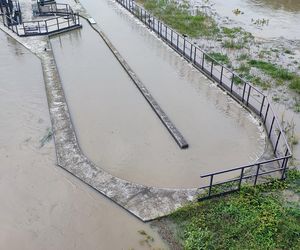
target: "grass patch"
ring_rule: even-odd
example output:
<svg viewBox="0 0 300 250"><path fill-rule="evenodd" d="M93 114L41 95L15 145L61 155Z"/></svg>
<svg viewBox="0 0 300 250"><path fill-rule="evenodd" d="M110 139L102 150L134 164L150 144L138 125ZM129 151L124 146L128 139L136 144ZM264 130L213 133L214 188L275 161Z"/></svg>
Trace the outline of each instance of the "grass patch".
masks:
<svg viewBox="0 0 300 250"><path fill-rule="evenodd" d="M207 54L210 56L205 58L209 61L211 61L211 57L212 58L216 61L221 64L228 64L230 62L229 57L225 54L224 54L217 52L212 52Z"/></svg>
<svg viewBox="0 0 300 250"><path fill-rule="evenodd" d="M240 49L244 48L245 44L245 43L240 41L236 41L232 39L228 40L225 40L222 44L222 45L224 48L233 49Z"/></svg>
<svg viewBox="0 0 300 250"><path fill-rule="evenodd" d="M185 2L179 3L173 0L142 0L141 2L147 10L149 10L152 14L160 19L168 25L178 31L179 33L188 35L188 36L196 38L196 37L203 36L210 37L216 35L219 31L216 22L210 17L203 12L199 11L193 16L190 11L190 7L189 3Z"/></svg>
<svg viewBox="0 0 300 250"><path fill-rule="evenodd" d="M294 170L290 170L288 174L288 178L286 182L276 181L270 184L265 184L255 187L243 187L241 191L232 195L189 204L173 213L170 217L173 222L179 227L178 236L184 244L184 249L280 249L300 249L300 208L299 204L284 201L280 191L290 188L294 190L299 190L300 175L298 171Z"/></svg>
<svg viewBox="0 0 300 250"><path fill-rule="evenodd" d="M265 73L273 78L277 81L278 85L282 85L283 81L288 81L289 83L289 88L295 92L299 94L300 94L300 76L276 65L268 62L257 60L251 60L247 63L253 67L255 67L261 70Z"/></svg>
<svg viewBox="0 0 300 250"><path fill-rule="evenodd" d="M293 79L289 85L289 88L296 92L296 93L300 94L300 77L296 77L298 78Z"/></svg>
<svg viewBox="0 0 300 250"><path fill-rule="evenodd" d="M249 60L249 55L245 53L240 55L237 57L238 62L239 61Z"/></svg>
<svg viewBox="0 0 300 250"><path fill-rule="evenodd" d="M293 74L287 70L277 66L277 65L267 62L259 60L250 60L249 63L250 65L259 69L263 71L263 72L276 79L277 78L284 80L292 80L293 78Z"/></svg>
<svg viewBox="0 0 300 250"><path fill-rule="evenodd" d="M230 38L236 38L239 33L243 31L242 30L240 27L231 28L223 27L222 30L225 36L229 37Z"/></svg>

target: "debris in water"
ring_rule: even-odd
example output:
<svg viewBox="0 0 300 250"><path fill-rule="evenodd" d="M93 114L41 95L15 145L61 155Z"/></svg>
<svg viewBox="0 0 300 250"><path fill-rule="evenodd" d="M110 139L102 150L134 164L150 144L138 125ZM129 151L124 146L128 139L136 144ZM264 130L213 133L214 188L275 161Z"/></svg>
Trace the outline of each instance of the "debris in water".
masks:
<svg viewBox="0 0 300 250"><path fill-rule="evenodd" d="M144 239L140 240L140 244L142 245L146 245L145 244L149 247L151 248L152 246L151 242L152 243L154 242L154 238L152 236L148 235L146 231L144 230L139 230L138 233L144 237L142 238Z"/></svg>
<svg viewBox="0 0 300 250"><path fill-rule="evenodd" d="M47 131L46 135L40 140L40 148L41 148L48 142L52 139L53 132L52 132L51 128L48 128Z"/></svg>

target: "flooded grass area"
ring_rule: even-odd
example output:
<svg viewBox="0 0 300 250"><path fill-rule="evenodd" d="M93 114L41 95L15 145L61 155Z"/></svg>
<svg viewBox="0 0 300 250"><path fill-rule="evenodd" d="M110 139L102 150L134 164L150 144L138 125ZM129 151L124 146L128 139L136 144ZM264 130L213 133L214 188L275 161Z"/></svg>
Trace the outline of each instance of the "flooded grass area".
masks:
<svg viewBox="0 0 300 250"><path fill-rule="evenodd" d="M103 11L101 27L128 62L191 146L186 150L180 150L121 67L108 49L94 31L85 22L82 30L52 38L52 44L72 117L82 150L94 162L116 176L138 183L162 187L196 187L200 185L200 174L223 169L255 161L264 150L264 139L256 123L248 113L210 82L145 29L137 24L128 16L111 7L108 3L101 2L95 8ZM122 41L126 34L132 34L127 39L127 46ZM116 19L112 19L110 15L116 15ZM105 17L110 18L110 22L106 21ZM84 70L85 74L78 73Z"/></svg>
<svg viewBox="0 0 300 250"><path fill-rule="evenodd" d="M0 31L0 103L1 107L0 118L0 172L0 198L1 202L0 213L0 249L157 249L168 249L156 232L147 224L143 223L56 165L56 160L54 144L49 133L51 126L48 109L44 83L40 61L27 50Z"/></svg>

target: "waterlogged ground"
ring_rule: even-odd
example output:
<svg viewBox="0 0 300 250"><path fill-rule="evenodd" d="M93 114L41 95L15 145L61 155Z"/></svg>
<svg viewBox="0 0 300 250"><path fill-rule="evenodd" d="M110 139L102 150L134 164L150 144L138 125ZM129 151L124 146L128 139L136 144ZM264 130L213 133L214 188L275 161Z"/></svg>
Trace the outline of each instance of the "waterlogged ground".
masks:
<svg viewBox="0 0 300 250"><path fill-rule="evenodd" d="M144 28L110 2L102 1L93 4L94 17L134 70L189 143L189 148L185 150L180 149L98 35L85 22L83 29L56 37L51 40L72 117L82 150L94 162L116 176L143 184L164 187L196 187L200 185L200 174L254 162L264 150L264 138L255 121L248 113L195 70Z"/></svg>
<svg viewBox="0 0 300 250"><path fill-rule="evenodd" d="M54 145L49 132L51 126L48 110L42 73L39 60L9 37L0 32L0 104L1 108L0 117L0 198L1 202L0 211L0 249L73 249L169 249L148 225L141 222L70 174L57 166Z"/></svg>
<svg viewBox="0 0 300 250"><path fill-rule="evenodd" d="M266 39L282 37L283 38L293 40L300 40L300 34L299 24L300 16L300 1L296 0L233 0L229 1L217 0L209 0L207 4L212 4L213 8L222 16L226 16L233 20L236 25L243 27L257 37L266 38ZM240 14L233 10L241 10ZM195 4L202 1L194 0Z"/></svg>

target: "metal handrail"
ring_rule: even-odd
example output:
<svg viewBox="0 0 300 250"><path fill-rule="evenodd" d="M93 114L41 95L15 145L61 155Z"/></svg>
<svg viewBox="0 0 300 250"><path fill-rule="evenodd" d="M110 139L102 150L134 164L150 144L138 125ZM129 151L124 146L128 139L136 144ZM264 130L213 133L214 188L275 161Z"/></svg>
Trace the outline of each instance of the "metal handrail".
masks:
<svg viewBox="0 0 300 250"><path fill-rule="evenodd" d="M232 97L257 114L262 120L269 138L274 149L275 159L258 162L251 164L201 176L202 178L230 172L258 166L269 163L274 162L282 163L282 170L286 170L287 161L292 157L292 152L280 122L268 97L261 91L239 75L234 71L228 68L223 64L219 62L205 52L188 39L186 35L181 35L165 24L159 19L155 17L132 0L115 0L121 5L140 20L155 33L173 49L185 59L193 64L198 70L202 72L208 77L214 81L216 81L218 86L228 92ZM242 84L240 88L234 83L237 80ZM274 131L277 132L274 142L273 139ZM216 70L219 74L215 74Z"/></svg>

